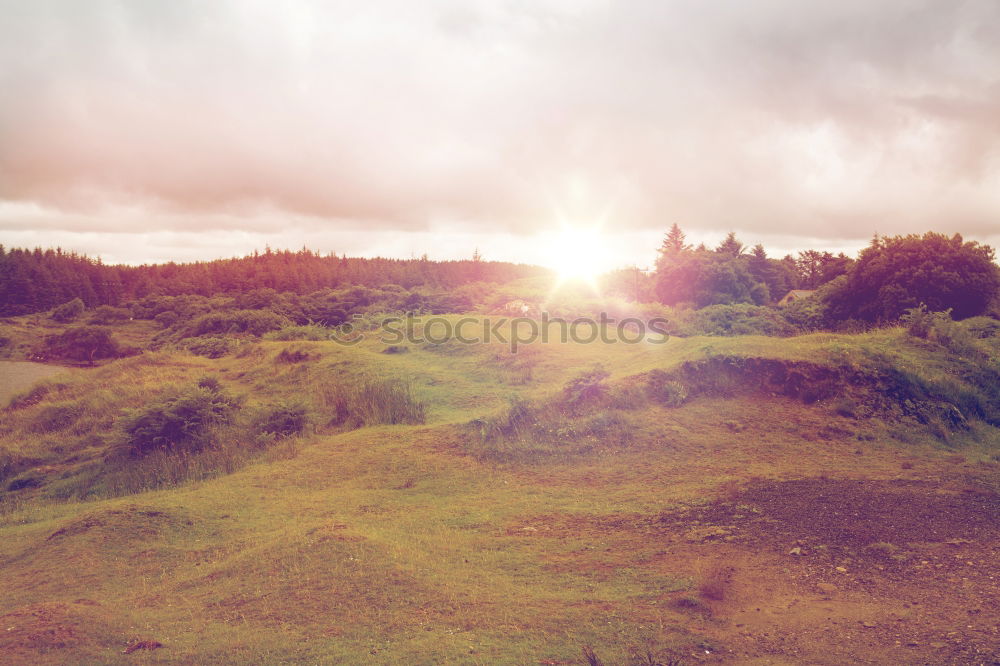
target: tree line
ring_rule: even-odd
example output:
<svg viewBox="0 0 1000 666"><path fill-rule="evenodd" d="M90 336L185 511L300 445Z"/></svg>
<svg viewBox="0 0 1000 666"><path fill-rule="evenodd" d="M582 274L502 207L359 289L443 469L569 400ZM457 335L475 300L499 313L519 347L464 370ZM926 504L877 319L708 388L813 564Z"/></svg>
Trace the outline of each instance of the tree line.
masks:
<svg viewBox="0 0 1000 666"><path fill-rule="evenodd" d="M654 282L657 300L670 306L687 305L699 308L715 305L748 303L758 305L771 304L793 289L816 290L815 301L828 325L850 320L866 323L895 322L905 311L922 306L932 311L949 311L957 319L985 314L1000 295L1000 270L994 261L994 249L974 241L966 241L958 234L950 236L932 232L891 237L876 236L856 259L812 250L779 259L770 259L760 244L748 251L732 232L715 248L689 246L681 229L675 223L666 234L658 253Z"/></svg>
<svg viewBox="0 0 1000 666"><path fill-rule="evenodd" d="M696 247L687 244L685 234L675 223L665 236L658 252L655 288L657 300L668 305L688 304L698 307L719 304L750 303L761 305L772 303L793 289L815 289L848 272L854 261L842 253L836 254L813 250L802 251L795 257L788 255L781 259L770 258L760 243L749 249L731 231L717 247L710 249L703 244Z"/></svg>
<svg viewBox="0 0 1000 666"><path fill-rule="evenodd" d="M77 298L87 307L117 306L151 296L240 294L259 289L305 294L324 289L353 285L372 287L397 285L407 290L417 287L448 289L475 282L506 283L520 278L546 274L541 267L503 262L484 261L477 251L471 260L433 262L427 259L354 258L332 254L324 255L305 249L294 251L269 249L246 257L182 264L172 263L136 266L104 265L101 260L58 249L7 249L0 245L0 316L12 316L45 311Z"/></svg>
<svg viewBox="0 0 1000 666"><path fill-rule="evenodd" d="M151 316L190 315L207 307L208 299L224 295L238 298L240 308L271 308L294 320L336 324L350 314L377 306L410 311L461 312L501 299L509 290L502 286L520 279L548 275L543 267L483 260L477 251L470 260L437 262L425 259L350 258L333 254L324 256L306 249L295 252L266 250L246 257L185 264L109 266L96 259L57 250L0 248L0 317L52 310L56 320L74 320L83 308L94 310L92 317L114 319L118 314L106 309L133 303L133 314L156 307ZM606 294L634 301L655 301L676 308L700 309L715 305L772 305L792 289L815 290L815 296L794 315L796 325L805 328L836 328L845 321L872 324L897 321L905 311L922 306L932 311L950 310L954 318L966 318L989 312L999 315L1000 276L992 247L939 233L876 238L854 259L812 249L774 260L759 243L749 249L730 232L716 248L689 245L681 228L674 223L660 245L654 274L640 277L639 271L615 271L601 281ZM203 297L196 309L187 299L171 302L170 297Z"/></svg>

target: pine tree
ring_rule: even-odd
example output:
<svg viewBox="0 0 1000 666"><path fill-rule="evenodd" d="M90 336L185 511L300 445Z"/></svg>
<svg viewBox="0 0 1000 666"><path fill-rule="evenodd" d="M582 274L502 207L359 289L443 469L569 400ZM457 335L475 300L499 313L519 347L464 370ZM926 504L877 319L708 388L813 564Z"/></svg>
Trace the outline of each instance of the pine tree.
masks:
<svg viewBox="0 0 1000 666"><path fill-rule="evenodd" d="M666 256L671 256L679 254L689 249L689 245L685 244L686 237L676 222L674 223L666 234L659 250L660 254Z"/></svg>
<svg viewBox="0 0 1000 666"><path fill-rule="evenodd" d="M733 257L738 257L742 255L744 247L742 243L738 241L735 235L735 232L729 232L724 240L716 249L717 252L729 255Z"/></svg>

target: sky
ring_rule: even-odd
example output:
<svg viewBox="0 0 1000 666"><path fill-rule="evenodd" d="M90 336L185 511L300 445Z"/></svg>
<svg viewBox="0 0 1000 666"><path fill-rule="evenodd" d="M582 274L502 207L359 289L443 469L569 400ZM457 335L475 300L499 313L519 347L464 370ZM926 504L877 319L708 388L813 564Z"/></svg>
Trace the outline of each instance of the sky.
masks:
<svg viewBox="0 0 1000 666"><path fill-rule="evenodd" d="M938 231L1000 246L1000 1L902 0L811 2L796 0L532 0L200 1L0 0L0 243L10 247L58 246L117 263L185 261L242 255L267 246L366 256L470 258L477 247L485 259L548 264L564 248L560 229L599 229L606 266L650 265L665 230L677 222L692 241L715 245L731 230L746 244L763 243L772 256L809 248L855 253L874 236Z"/></svg>

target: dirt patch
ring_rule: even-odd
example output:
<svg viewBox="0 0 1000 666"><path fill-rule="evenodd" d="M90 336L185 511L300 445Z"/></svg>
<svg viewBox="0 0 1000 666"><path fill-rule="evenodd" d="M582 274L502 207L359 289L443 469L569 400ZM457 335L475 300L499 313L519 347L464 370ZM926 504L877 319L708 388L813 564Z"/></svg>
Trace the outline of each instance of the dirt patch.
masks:
<svg viewBox="0 0 1000 666"><path fill-rule="evenodd" d="M658 520L673 559L695 561L725 555L721 561L736 562L741 555L754 560L735 575L743 592L738 602L719 611L741 634L722 633L742 641L747 654L806 655L819 644L828 644L832 664L856 661L860 649L876 663L991 663L1000 656L1000 587L995 564L1000 556L1000 495L980 488L959 489L931 481L810 479L757 482L713 503L661 515ZM695 532L706 535L701 544L677 537ZM781 597L769 597L775 585L785 590Z"/></svg>
<svg viewBox="0 0 1000 666"><path fill-rule="evenodd" d="M1000 536L1000 495L984 490L976 492L957 492L945 490L932 482L913 480L883 481L820 479L802 479L759 484L733 494L731 499L692 511L704 523L734 525L746 536L768 541L806 541L851 548L863 548L881 542L899 545L922 542L941 542L958 539L994 539ZM664 515L660 520L666 524L691 520L689 516Z"/></svg>
<svg viewBox="0 0 1000 666"><path fill-rule="evenodd" d="M726 489L721 500L655 514L540 514L520 517L503 527L503 537L562 544L545 550L546 568L599 581L615 579L621 569L645 571L650 580L679 580L683 586L649 591L660 609L699 626L730 652L736 663L859 663L942 664L993 663L1000 641L1000 585L995 564L1000 558L1000 495L981 484L952 480L868 480L811 478L785 481L763 480Z"/></svg>

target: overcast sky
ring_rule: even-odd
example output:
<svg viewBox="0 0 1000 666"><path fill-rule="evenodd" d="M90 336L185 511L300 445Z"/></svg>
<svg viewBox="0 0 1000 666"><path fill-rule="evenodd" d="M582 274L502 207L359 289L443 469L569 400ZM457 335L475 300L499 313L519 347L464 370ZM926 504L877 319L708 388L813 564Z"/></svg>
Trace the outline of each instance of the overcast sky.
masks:
<svg viewBox="0 0 1000 666"><path fill-rule="evenodd" d="M60 246L119 262L208 259L270 246L401 257L468 258L477 246L485 258L545 263L546 239L562 222L605 225L609 264L651 264L661 235L676 221L693 240L717 243L730 229L749 245L761 241L774 254L809 248L857 250L877 232L886 235L934 230L1000 245L1000 3L995 0L733 1L464 0L332 1L0 1L0 243L10 246Z"/></svg>

